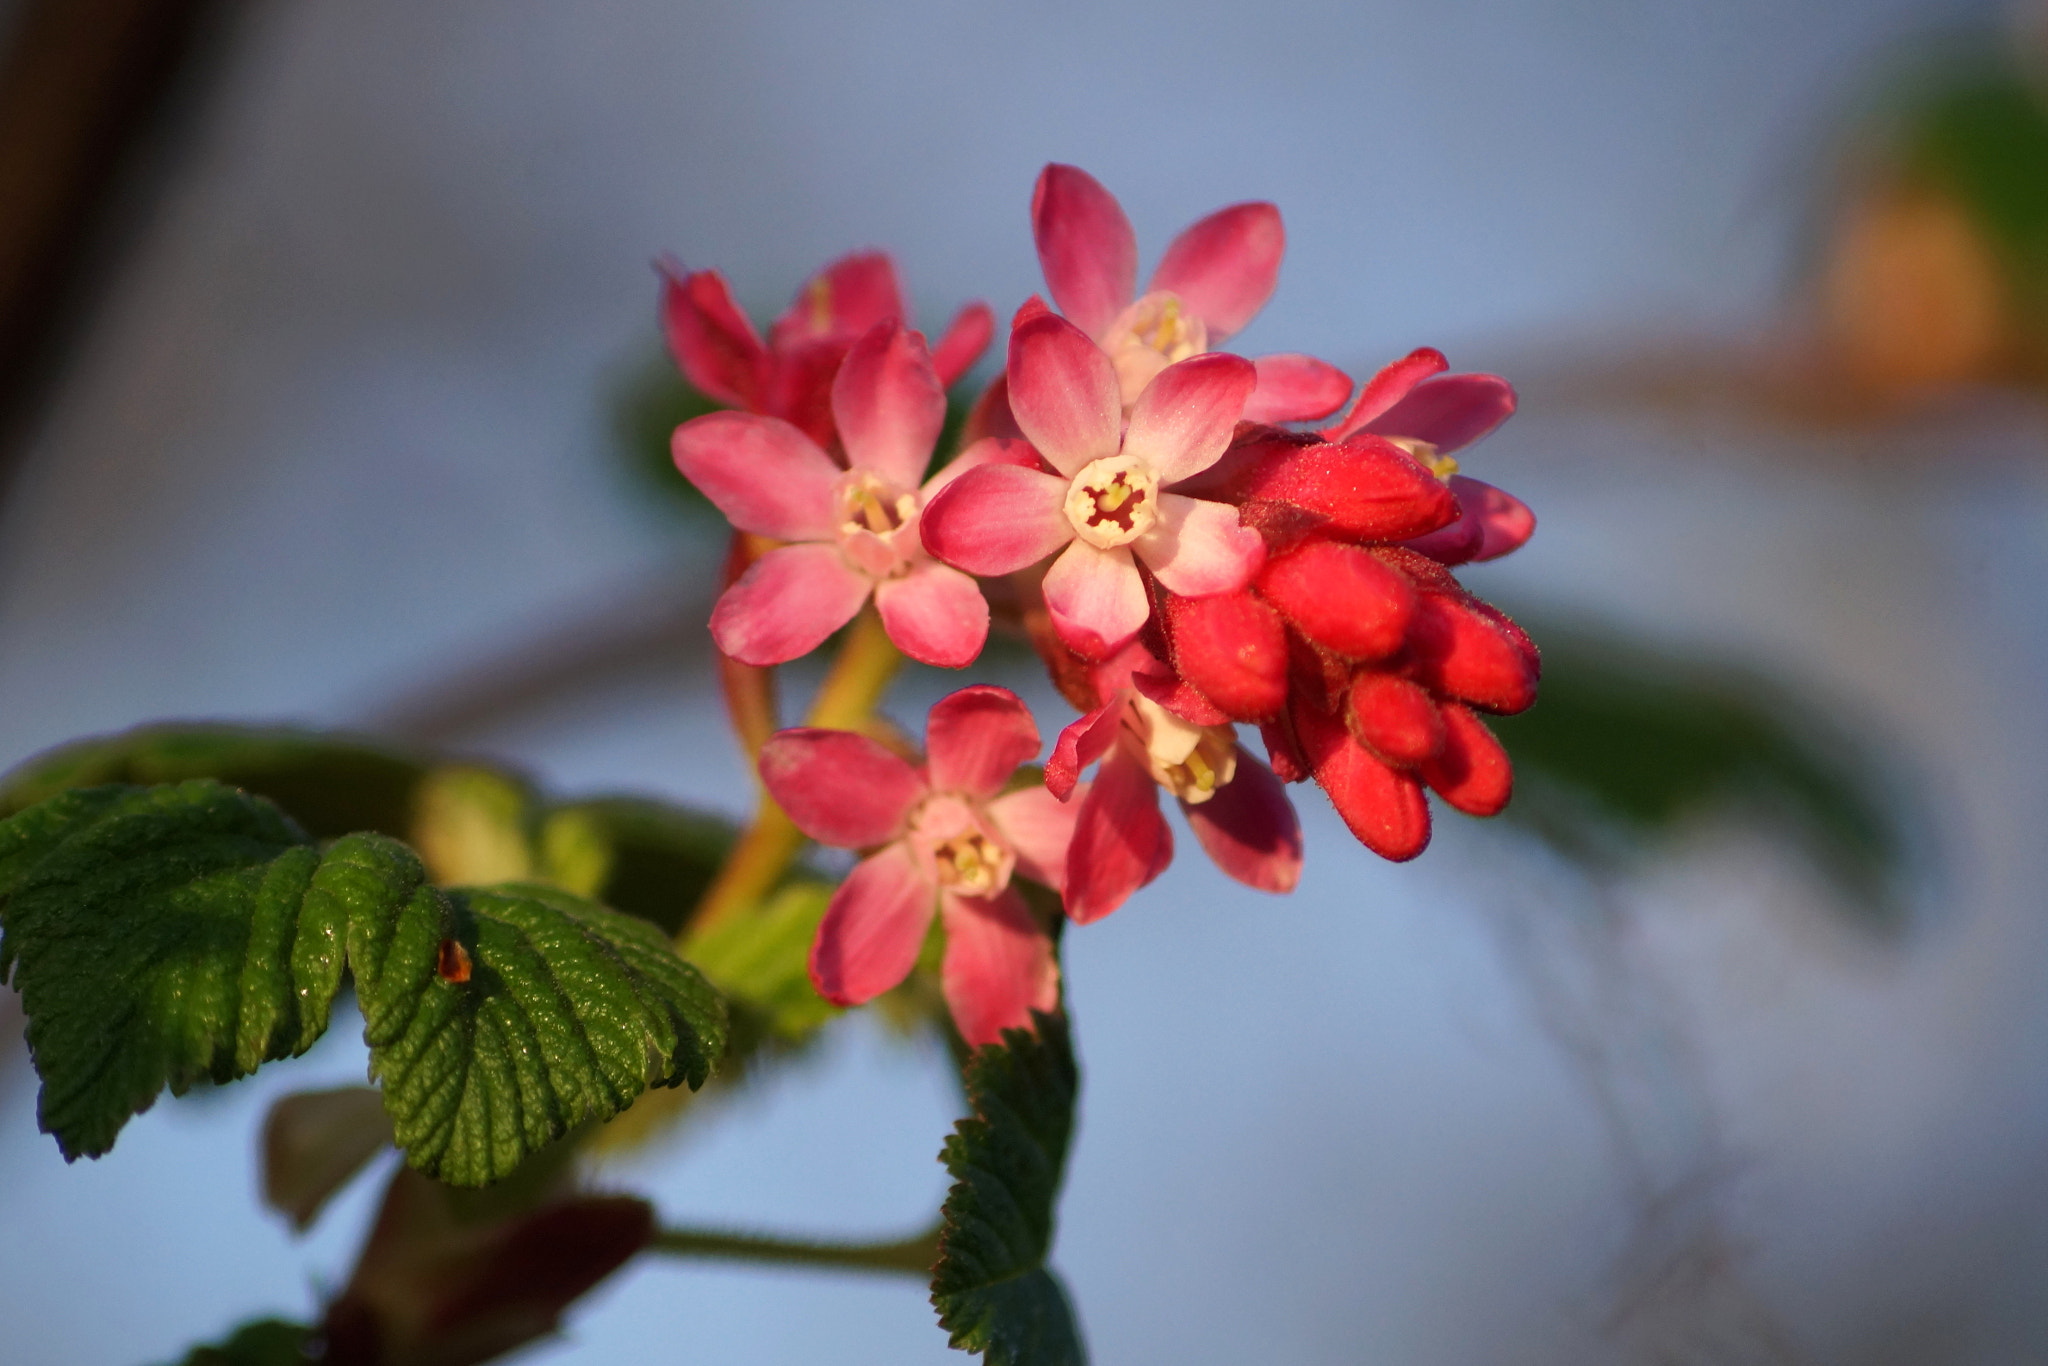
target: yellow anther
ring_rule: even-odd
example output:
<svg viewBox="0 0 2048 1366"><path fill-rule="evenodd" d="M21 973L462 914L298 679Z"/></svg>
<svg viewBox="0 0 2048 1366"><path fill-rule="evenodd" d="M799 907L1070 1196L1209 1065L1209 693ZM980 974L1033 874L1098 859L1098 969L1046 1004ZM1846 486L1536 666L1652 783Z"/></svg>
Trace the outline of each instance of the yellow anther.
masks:
<svg viewBox="0 0 2048 1366"><path fill-rule="evenodd" d="M1440 480L1447 480L1459 471L1458 461L1452 456L1438 451L1434 444L1417 438L1399 437L1388 437L1389 441L1408 453Z"/></svg>
<svg viewBox="0 0 2048 1366"><path fill-rule="evenodd" d="M1217 785L1217 773L1204 757L1199 747L1189 754L1181 766L1187 774L1194 788L1205 793L1213 792Z"/></svg>
<svg viewBox="0 0 2048 1366"><path fill-rule="evenodd" d="M830 282L821 276L810 284L808 295L813 332L822 333L829 331L832 320Z"/></svg>

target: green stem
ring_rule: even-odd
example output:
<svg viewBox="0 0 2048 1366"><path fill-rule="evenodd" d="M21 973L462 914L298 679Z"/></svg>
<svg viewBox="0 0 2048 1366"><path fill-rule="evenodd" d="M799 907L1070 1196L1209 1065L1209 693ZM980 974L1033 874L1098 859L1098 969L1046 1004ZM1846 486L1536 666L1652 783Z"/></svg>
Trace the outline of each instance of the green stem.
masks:
<svg viewBox="0 0 2048 1366"><path fill-rule="evenodd" d="M679 943L760 902L775 885L803 847L804 838L764 790L752 825L742 834L679 936ZM869 607L857 617L812 705L805 724L822 728L857 729L867 722L904 658L891 643L877 614Z"/></svg>
<svg viewBox="0 0 2048 1366"><path fill-rule="evenodd" d="M749 1261L787 1265L807 1265L857 1271L874 1271L928 1276L937 1260L940 1228L936 1225L912 1237L893 1242L864 1244L792 1240L723 1231L679 1228L659 1229L646 1250L671 1256Z"/></svg>

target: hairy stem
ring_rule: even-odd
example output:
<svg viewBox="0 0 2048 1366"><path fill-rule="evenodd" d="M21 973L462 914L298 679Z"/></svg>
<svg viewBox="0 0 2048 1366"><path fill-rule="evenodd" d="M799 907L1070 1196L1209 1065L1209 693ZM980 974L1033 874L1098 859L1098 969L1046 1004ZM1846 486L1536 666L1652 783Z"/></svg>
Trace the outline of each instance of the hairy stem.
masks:
<svg viewBox="0 0 2048 1366"><path fill-rule="evenodd" d="M937 1260L940 1228L936 1224L915 1236L894 1242L864 1244L792 1240L721 1231L674 1228L658 1230L646 1250L664 1255L749 1261L788 1265L807 1265L859 1271L876 1271L928 1276Z"/></svg>
<svg viewBox="0 0 2048 1366"><path fill-rule="evenodd" d="M803 847L804 837L764 791L753 821L737 842L682 933L691 936L758 902L771 890ZM868 720L903 660L872 608L858 615L810 709L807 725L855 730Z"/></svg>

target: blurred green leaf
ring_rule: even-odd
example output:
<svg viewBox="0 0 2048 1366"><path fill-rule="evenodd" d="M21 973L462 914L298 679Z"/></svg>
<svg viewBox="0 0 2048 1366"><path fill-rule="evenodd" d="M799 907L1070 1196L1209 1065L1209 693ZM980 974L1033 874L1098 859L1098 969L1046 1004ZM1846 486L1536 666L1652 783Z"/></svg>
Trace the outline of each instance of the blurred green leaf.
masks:
<svg viewBox="0 0 2048 1366"><path fill-rule="evenodd" d="M0 817L9 816L65 790L121 784L147 787L205 777L253 792L280 805L317 840L368 829L403 838L410 830L414 791L430 766L424 759L355 736L300 728L168 722L73 742L39 754L0 778Z"/></svg>
<svg viewBox="0 0 2048 1366"><path fill-rule="evenodd" d="M958 1122L940 1157L955 1181L943 1206L939 1261L933 1272L932 1301L953 1347L983 1353L990 1366L1079 1366L1087 1360L1078 1325L1063 1287L1047 1266L1080 1080L1064 1017L1035 1014L1036 1032L1006 1030L1003 1042L975 1050L965 1072L970 1115Z"/></svg>
<svg viewBox="0 0 2048 1366"><path fill-rule="evenodd" d="M311 1350L315 1335L310 1327L280 1319L267 1318L242 1324L220 1343L195 1347L182 1360L179 1366L300 1366L320 1360Z"/></svg>
<svg viewBox="0 0 2048 1366"><path fill-rule="evenodd" d="M1746 807L1798 841L1842 888L1884 918L1896 916L1895 882L1902 870L1906 838L1882 787L1866 763L1858 761L1818 706L1749 675L1679 654L1651 652L1611 637L1537 627L1545 659L1538 703L1522 715L1490 719L1515 765L1518 793L1507 814L1575 857L1605 859L1719 808Z"/></svg>
<svg viewBox="0 0 2048 1366"><path fill-rule="evenodd" d="M223 1083L306 1049L324 1032L345 964L354 978L372 1064L397 1141L415 1168L452 1184L477 1185L509 1176L525 1157L583 1122L614 1116L649 1086L701 1086L726 1042L723 1002L653 926L538 883L439 891L409 848L380 834L349 835L323 850L269 801L204 780L153 788L115 787L69 791L0 823L0 978L11 975L22 996L32 1057L43 1081L38 1118L69 1159L106 1153L129 1117L205 1078Z"/></svg>
<svg viewBox="0 0 2048 1366"><path fill-rule="evenodd" d="M626 913L651 921L673 935L710 885L738 832L730 821L648 799L629 797L602 797L553 807L544 816L540 835L542 872L550 879Z"/></svg>
<svg viewBox="0 0 2048 1366"><path fill-rule="evenodd" d="M1910 115L1907 154L1912 169L1957 193L2013 263L2037 277L2048 273L2048 104L2037 81L2003 63L1960 68L1934 84Z"/></svg>
<svg viewBox="0 0 2048 1366"><path fill-rule="evenodd" d="M757 1026L785 1045L802 1042L839 1011L819 996L809 977L809 953L834 891L831 885L806 880L788 883L753 914L731 916L709 930L686 939L684 954L740 1008L760 1017Z"/></svg>

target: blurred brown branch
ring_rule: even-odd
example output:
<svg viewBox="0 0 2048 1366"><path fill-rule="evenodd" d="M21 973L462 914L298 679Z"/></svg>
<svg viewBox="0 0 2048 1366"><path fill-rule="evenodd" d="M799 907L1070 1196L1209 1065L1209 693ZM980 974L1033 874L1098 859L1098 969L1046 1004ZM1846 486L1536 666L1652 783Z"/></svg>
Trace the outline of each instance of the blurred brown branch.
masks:
<svg viewBox="0 0 2048 1366"><path fill-rule="evenodd" d="M194 72L207 35L229 8L230 0L26 0L14 24L0 70L0 493L36 407L91 300L91 269L104 253L122 193Z"/></svg>

